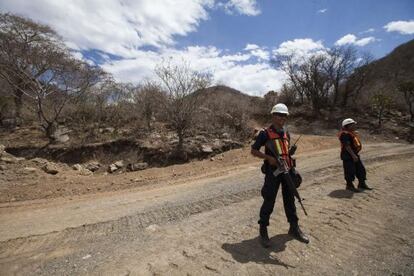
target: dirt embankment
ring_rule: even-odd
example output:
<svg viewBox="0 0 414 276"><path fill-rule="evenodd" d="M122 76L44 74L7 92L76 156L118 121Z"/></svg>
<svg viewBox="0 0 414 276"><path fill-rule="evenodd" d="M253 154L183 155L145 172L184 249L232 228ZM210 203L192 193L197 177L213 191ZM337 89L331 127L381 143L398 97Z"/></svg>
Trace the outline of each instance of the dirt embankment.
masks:
<svg viewBox="0 0 414 276"><path fill-rule="evenodd" d="M142 189L149 186L169 185L181 181L222 175L237 169L240 165L257 164L261 161L250 155L250 147L247 143L243 148L231 150L214 156L205 160L159 168L154 167L142 171L123 173L106 174L102 172L83 176L81 172L73 170L70 166L64 163L57 163L60 172L54 176L46 173L41 169L43 161L38 159L28 160L21 160L15 163L3 162L3 170L0 170L0 202L20 201L38 199L62 197L71 197L79 195L138 188ZM338 142L335 136L316 136L308 135L302 137L298 145L297 155L304 153L327 148L338 147ZM292 140L300 136L292 134Z"/></svg>

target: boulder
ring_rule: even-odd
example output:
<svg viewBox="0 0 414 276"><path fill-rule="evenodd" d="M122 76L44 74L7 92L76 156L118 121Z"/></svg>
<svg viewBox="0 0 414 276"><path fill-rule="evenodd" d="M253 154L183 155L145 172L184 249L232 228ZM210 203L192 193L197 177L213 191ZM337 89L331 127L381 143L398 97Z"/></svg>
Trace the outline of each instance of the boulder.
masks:
<svg viewBox="0 0 414 276"><path fill-rule="evenodd" d="M3 165L0 165L0 171L4 171L7 170L7 166Z"/></svg>
<svg viewBox="0 0 414 276"><path fill-rule="evenodd" d="M55 142L64 143L68 142L70 138L69 137L68 133L72 132L67 128L61 126L56 129L52 135L52 136L55 141Z"/></svg>
<svg viewBox="0 0 414 276"><path fill-rule="evenodd" d="M93 172L87 169L82 169L79 174L83 176L88 176L93 175Z"/></svg>
<svg viewBox="0 0 414 276"><path fill-rule="evenodd" d="M100 169L101 165L99 162L95 161L90 161L92 162L87 163L85 167L87 169L93 172L94 172Z"/></svg>
<svg viewBox="0 0 414 276"><path fill-rule="evenodd" d="M99 132L103 134L105 133L109 133L111 134L115 132L115 128L111 127L105 127L107 128L103 128L99 129Z"/></svg>
<svg viewBox="0 0 414 276"><path fill-rule="evenodd" d="M204 143L208 142L207 138L205 136L201 135L196 135L194 138L194 140L196 140Z"/></svg>
<svg viewBox="0 0 414 276"><path fill-rule="evenodd" d="M13 163L17 163L18 160L15 158L11 156L1 156L0 159L1 162L12 164Z"/></svg>
<svg viewBox="0 0 414 276"><path fill-rule="evenodd" d="M45 164L42 168L45 172L49 174L56 175L59 171L56 165L51 163L46 163L48 164Z"/></svg>
<svg viewBox="0 0 414 276"><path fill-rule="evenodd" d="M142 163L131 163L127 165L127 170L130 171L136 171L143 170L147 168L148 168L148 163L144 162L140 162Z"/></svg>
<svg viewBox="0 0 414 276"><path fill-rule="evenodd" d="M112 165L109 165L108 170L109 173L112 173L116 171L117 169L118 171L118 167L114 164L110 164Z"/></svg>
<svg viewBox="0 0 414 276"><path fill-rule="evenodd" d="M123 168L124 167L124 163L123 160L118 160L120 161L115 161L117 162L113 163L119 170L119 168Z"/></svg>
<svg viewBox="0 0 414 276"><path fill-rule="evenodd" d="M30 172L35 172L39 169L32 167L25 167L24 170Z"/></svg>
<svg viewBox="0 0 414 276"><path fill-rule="evenodd" d="M72 167L73 170L82 171L83 169L82 165L78 164L74 164Z"/></svg>
<svg viewBox="0 0 414 276"><path fill-rule="evenodd" d="M38 165L43 166L41 165L46 165L48 162L48 160L41 158L38 157L31 159L32 162Z"/></svg>
<svg viewBox="0 0 414 276"><path fill-rule="evenodd" d="M213 151L212 147L209 145L201 145L201 151L204 153L212 153Z"/></svg>

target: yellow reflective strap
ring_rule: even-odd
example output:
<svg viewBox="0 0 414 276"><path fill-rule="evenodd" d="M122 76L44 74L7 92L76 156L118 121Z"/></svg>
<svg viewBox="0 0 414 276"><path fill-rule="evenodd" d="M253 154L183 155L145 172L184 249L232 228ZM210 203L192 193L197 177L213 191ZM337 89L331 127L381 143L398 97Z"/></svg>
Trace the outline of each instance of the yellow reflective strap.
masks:
<svg viewBox="0 0 414 276"><path fill-rule="evenodd" d="M277 140L275 140L278 155L282 155L282 153L283 153L281 148L280 141L278 138Z"/></svg>

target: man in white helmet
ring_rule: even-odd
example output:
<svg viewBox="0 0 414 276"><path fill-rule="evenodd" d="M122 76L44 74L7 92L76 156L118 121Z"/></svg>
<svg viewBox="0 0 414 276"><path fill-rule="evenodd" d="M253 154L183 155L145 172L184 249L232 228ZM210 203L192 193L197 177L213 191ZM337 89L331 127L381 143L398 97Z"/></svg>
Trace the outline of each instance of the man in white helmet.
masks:
<svg viewBox="0 0 414 276"><path fill-rule="evenodd" d="M277 154L283 158L290 167L293 167L291 157L294 153L294 149L290 148L290 136L288 132L284 127L288 114L288 109L285 104L279 103L274 106L271 111L272 117L272 122L271 126L259 132L255 142L251 147L251 154L264 160L263 169L265 176L265 180L261 192L263 199L263 203L260 210L260 218L258 222L260 226L260 236L261 242L264 247L268 247L271 245L267 230L270 216L273 211L277 194L280 184L282 184L282 191L285 214L290 225L289 234L301 242L308 243L309 239L300 229L298 223L298 218L296 211L294 196L288 187L282 175L275 176L273 173L277 168L278 163L272 152L266 146L264 153L260 151L261 147L266 145L269 140L273 140L277 149Z"/></svg>
<svg viewBox="0 0 414 276"><path fill-rule="evenodd" d="M342 121L342 128L338 135L339 139L341 143L341 158L343 162L344 175L346 182L346 189L355 192L359 192L362 190L372 190L367 185L365 181L366 179L366 171L364 166L360 158L359 153L362 148L362 145L359 137L356 131L356 126L357 122L350 118L348 118ZM358 189L354 186L353 182L355 179L355 175L359 182Z"/></svg>

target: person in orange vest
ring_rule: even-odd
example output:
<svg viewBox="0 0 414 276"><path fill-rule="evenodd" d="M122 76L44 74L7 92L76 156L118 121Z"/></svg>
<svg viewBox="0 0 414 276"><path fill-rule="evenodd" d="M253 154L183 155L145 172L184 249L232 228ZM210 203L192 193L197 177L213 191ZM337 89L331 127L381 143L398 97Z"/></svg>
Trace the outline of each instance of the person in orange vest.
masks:
<svg viewBox="0 0 414 276"><path fill-rule="evenodd" d="M261 190L261 194L263 198L263 203L260 209L260 218L258 222L260 226L259 230L261 243L265 247L270 247L271 243L268 234L267 228L269 224L269 219L274 207L277 193L281 184L285 214L290 225L289 234L298 240L305 243L309 243L309 239L301 230L298 223L298 218L295 205L294 194L290 191L281 174L275 176L273 171L276 171L278 163L271 151L265 146L269 140L273 140L276 146L276 150L278 155L285 160L288 166L292 166L292 162L291 157L294 153L295 147L290 148L290 137L289 133L284 127L288 114L288 109L286 105L279 103L274 106L271 111L272 117L272 122L271 126L260 131L254 143L251 147L251 154L256 157L263 159L264 163L262 167L262 171L265 175L264 185ZM266 147L264 153L259 150L264 146Z"/></svg>
<svg viewBox="0 0 414 276"><path fill-rule="evenodd" d="M343 161L344 175L346 182L346 189L355 192L361 192L361 190L372 190L366 183L366 171L364 166L360 158L359 153L361 151L362 147L361 141L356 131L356 121L350 118L348 118L342 121L342 128L338 135L341 145L341 160ZM353 182L355 179L355 175L359 182L358 189L354 186Z"/></svg>

